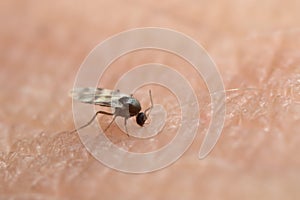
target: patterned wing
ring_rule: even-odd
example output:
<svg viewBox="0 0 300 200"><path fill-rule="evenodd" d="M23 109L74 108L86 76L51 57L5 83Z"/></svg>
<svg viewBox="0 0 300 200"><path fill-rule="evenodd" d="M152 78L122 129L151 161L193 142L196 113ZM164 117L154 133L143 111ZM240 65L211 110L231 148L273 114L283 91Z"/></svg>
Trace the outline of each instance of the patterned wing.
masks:
<svg viewBox="0 0 300 200"><path fill-rule="evenodd" d="M71 91L70 92L70 96L75 100L85 103L93 104L103 106L116 108L114 107L123 107L123 105L119 100L120 98L125 96L130 97L130 95L120 93L118 90L112 90L100 88L76 88Z"/></svg>

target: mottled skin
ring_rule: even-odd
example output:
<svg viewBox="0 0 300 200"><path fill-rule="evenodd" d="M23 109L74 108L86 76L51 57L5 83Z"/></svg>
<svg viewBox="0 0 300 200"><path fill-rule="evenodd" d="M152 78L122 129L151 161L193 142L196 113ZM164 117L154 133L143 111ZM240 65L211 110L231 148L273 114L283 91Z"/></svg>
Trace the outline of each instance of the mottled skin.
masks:
<svg viewBox="0 0 300 200"><path fill-rule="evenodd" d="M299 29L300 23L299 0L277 1L263 1L241 0L221 1L217 0L203 1L121 1L82 1L62 0L58 1L4 0L0 3L0 85L1 89L0 104L0 199L146 199L161 199L254 200L299 199L300 193L300 148L299 123L300 109L299 80ZM66 95L73 86L76 74L85 57L98 43L119 32L133 28L146 26L156 26L170 28L184 33L190 36L204 47L218 66L226 88L256 87L263 91L259 93L244 92L228 95L226 123L221 138L210 155L203 160L199 160L197 155L210 121L210 109L204 96L209 96L205 85L185 61L161 51L155 52L150 50L130 53L119 58L105 73L100 85L106 88L112 88L121 76L134 67L149 62L163 63L173 67L187 78L195 90L201 107L199 132L192 145L176 163L157 172L138 175L122 173L107 167L92 157L82 144L77 134L67 132L74 129L71 99ZM180 111L167 109L168 115L166 131L151 140L139 140L133 137L128 137L114 125L107 132L107 136L114 144L133 152L154 151L169 143L174 136L173 128L176 129L180 123ZM171 98L164 90L153 89L154 102L165 105L176 104L175 98ZM149 106L149 100L142 87L135 95L142 107ZM98 120L104 124L110 123L111 115Z"/></svg>

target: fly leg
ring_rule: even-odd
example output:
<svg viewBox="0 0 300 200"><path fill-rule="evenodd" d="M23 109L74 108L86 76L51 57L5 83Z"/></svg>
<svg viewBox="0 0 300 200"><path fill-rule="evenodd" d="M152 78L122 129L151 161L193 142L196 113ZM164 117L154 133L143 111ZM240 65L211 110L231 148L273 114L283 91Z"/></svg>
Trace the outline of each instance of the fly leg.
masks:
<svg viewBox="0 0 300 200"><path fill-rule="evenodd" d="M88 120L88 122L77 129L75 129L69 133L73 133L86 127L90 125L94 120L98 114L113 115L115 115L113 113L109 113L104 111L97 111L91 119L89 122Z"/></svg>
<svg viewBox="0 0 300 200"><path fill-rule="evenodd" d="M127 122L128 118L124 118L124 124L126 133L129 138L129 136L127 126Z"/></svg>
<svg viewBox="0 0 300 200"><path fill-rule="evenodd" d="M112 120L109 124L104 130L105 133L106 131L112 124L115 120L117 116L115 114Z"/></svg>

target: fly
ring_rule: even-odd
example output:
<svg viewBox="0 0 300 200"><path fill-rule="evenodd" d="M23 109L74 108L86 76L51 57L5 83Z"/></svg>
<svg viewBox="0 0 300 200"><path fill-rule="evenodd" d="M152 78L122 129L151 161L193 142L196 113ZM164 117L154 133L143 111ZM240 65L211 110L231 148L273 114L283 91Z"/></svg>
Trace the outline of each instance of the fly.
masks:
<svg viewBox="0 0 300 200"><path fill-rule="evenodd" d="M113 118L109 125L103 130L106 131L111 125L118 116L123 117L124 119L124 123L127 134L128 134L127 127L127 120L132 117L136 116L136 123L142 127L148 118L151 111L153 107L153 103L152 99L151 90L149 90L149 93L151 104L152 105L143 112L139 112L141 111L141 106L139 101L131 95L124 94L117 90L112 90L100 88L93 88L89 87L87 88L76 88L71 91L70 94L73 99L83 103L87 103L106 107L110 107L114 109L114 113L110 113L105 111L97 111L92 118L88 122L72 132L74 132L84 128L90 125L94 120L98 114L102 114L109 115L113 116Z"/></svg>

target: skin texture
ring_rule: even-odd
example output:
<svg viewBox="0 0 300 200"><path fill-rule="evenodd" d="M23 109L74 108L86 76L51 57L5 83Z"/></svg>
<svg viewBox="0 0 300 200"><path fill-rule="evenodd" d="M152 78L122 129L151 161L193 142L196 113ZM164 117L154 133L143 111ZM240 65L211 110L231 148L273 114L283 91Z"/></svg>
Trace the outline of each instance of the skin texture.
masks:
<svg viewBox="0 0 300 200"><path fill-rule="evenodd" d="M137 1L77 2L65 0L59 1L22 1L13 0L0 2L0 65L1 104L0 119L0 199L201 199L295 199L299 198L300 172L299 146L300 96L300 62L299 51L300 39L298 1L218 1L158 2L154 1L144 2ZM203 45L218 66L226 88L257 88L257 90L242 90L228 93L226 122L221 138L211 154L203 160L198 160L197 154L210 120L210 110L208 94L203 81L199 80L185 62L174 56L162 52L142 51L127 55L115 62L100 82L107 87L116 82L121 75L133 67L148 62L157 62L169 65L188 77L200 100L201 124L196 139L186 153L174 164L162 170L152 173L136 175L122 173L111 169L101 164L89 154L80 141L77 133L68 133L74 128L71 100L68 96L68 92L72 87L76 73L83 60L92 48L109 36L131 28L154 26L170 28L187 34ZM173 128L149 142L129 138L114 125L105 133L115 144L136 152L146 152L163 146L174 137ZM153 86L153 101L167 105L176 103L172 94L157 86ZM144 110L149 104L149 97L142 91L148 91L149 87L137 91L136 97L142 102ZM176 108L167 119L168 127L177 127L179 117ZM109 123L110 116L99 117L101 123Z"/></svg>

